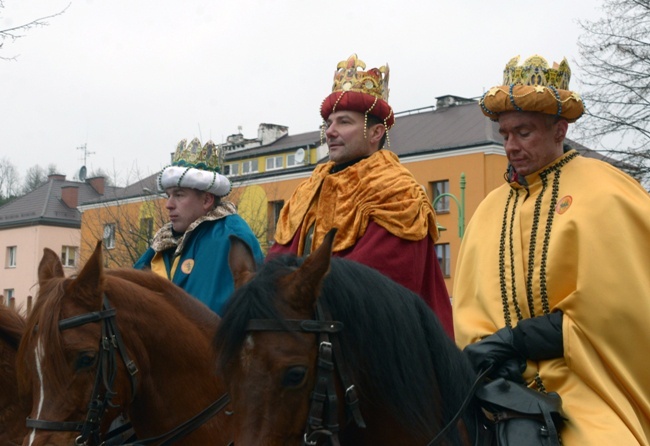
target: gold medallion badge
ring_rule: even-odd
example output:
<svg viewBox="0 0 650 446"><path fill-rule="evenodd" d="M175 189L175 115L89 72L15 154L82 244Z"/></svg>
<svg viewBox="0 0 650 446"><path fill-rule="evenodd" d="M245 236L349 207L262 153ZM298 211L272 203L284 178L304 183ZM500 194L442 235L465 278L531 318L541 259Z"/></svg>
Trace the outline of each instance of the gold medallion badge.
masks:
<svg viewBox="0 0 650 446"><path fill-rule="evenodd" d="M193 259L187 259L182 263L181 267L181 271L186 274L190 274L193 268L195 263Z"/></svg>
<svg viewBox="0 0 650 446"><path fill-rule="evenodd" d="M568 210L572 203L572 197L570 196L566 196L562 198L561 198L557 204L556 207L556 211L558 214L562 214L566 212Z"/></svg>

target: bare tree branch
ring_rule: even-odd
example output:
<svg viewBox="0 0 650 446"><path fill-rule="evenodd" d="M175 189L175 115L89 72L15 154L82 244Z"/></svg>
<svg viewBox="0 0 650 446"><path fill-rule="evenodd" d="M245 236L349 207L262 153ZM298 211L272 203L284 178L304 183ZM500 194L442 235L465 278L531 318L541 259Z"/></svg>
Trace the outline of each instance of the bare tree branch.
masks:
<svg viewBox="0 0 650 446"><path fill-rule="evenodd" d="M4 42L6 40L16 41L16 40L25 36L25 32L37 27L44 27L49 25L49 20L65 13L72 3L68 3L68 5L62 10L56 13L44 16L10 28L0 29L0 49L3 48ZM18 56L0 56L0 60L15 60ZM0 9L4 9L4 3L0 0Z"/></svg>
<svg viewBox="0 0 650 446"><path fill-rule="evenodd" d="M647 185L650 180L650 87L650 0L606 0L603 7L604 17L596 21L581 21L580 25L584 31L578 42L581 59L578 65L587 75L580 83L585 87L583 92L586 108L586 116L576 126L577 132L586 140L601 143L606 136L610 142L612 136L620 142L613 147L601 147L625 162L629 167L628 171Z"/></svg>

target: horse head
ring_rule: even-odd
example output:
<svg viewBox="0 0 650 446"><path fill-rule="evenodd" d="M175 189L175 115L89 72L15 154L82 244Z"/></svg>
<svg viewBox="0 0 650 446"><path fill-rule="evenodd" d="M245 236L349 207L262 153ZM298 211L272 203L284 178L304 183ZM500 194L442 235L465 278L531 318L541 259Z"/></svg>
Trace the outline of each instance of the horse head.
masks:
<svg viewBox="0 0 650 446"><path fill-rule="evenodd" d="M85 428L88 435L107 430L110 422L118 413L114 407L122 406L129 401L124 397L132 391L120 380L110 376L105 384L98 385L101 363L102 314L102 300L105 289L105 280L102 262L101 244L99 242L93 254L76 278L66 278L58 255L46 247L38 268L39 290L34 308L27 322L27 329L19 350L22 387L31 391L33 396L31 413L27 423L30 430L25 442L30 445L49 444L73 444ZM84 424L92 401L97 402L98 398L103 404L95 408L97 425ZM80 319L94 313L98 318ZM122 374L121 370L113 369L109 373ZM61 321L73 321L66 326Z"/></svg>
<svg viewBox="0 0 650 446"><path fill-rule="evenodd" d="M31 428L26 445L69 444L97 444L105 440L111 421L121 413L130 421L139 439L160 436L160 441L174 439L176 444L227 444L231 441L227 415L222 410L227 401L223 379L215 373L215 357L210 345L219 324L219 317L204 305L168 280L149 271L141 271L130 268L104 270L101 246L99 242L97 248L75 278L65 278L60 261L55 253L46 249L39 266L39 296L27 324L26 335L18 351L23 365L24 384L33 390L33 410L26 424ZM185 423L199 413L199 420Z"/></svg>
<svg viewBox="0 0 650 446"><path fill-rule="evenodd" d="M228 382L233 403L234 440L237 445L316 445L329 444L356 445L428 444L434 438L450 445L465 444L465 429L457 430L455 414L463 414L461 403L470 393L473 372L436 317L419 296L371 268L356 262L332 257L333 229L310 257L282 256L269 260L257 271L251 254L242 243L233 239L229 261L237 287L226 310L215 340L215 348L219 353L219 366Z"/></svg>
<svg viewBox="0 0 650 446"><path fill-rule="evenodd" d="M235 282L236 291L216 339L216 347L224 359L221 363L229 384L234 407L235 441L238 445L279 445L302 444L306 421L310 407L310 394L316 382L318 352L314 347L318 333L291 330L283 321L309 321L313 320L322 284L329 270L332 246L336 230L332 230L325 238L323 244L300 265L280 266L271 269L265 268L256 275L254 258L245 244L232 238L229 261ZM238 312L238 305L249 298L254 298L261 313L250 317L280 322L269 330L249 331L249 321L241 319L247 312ZM334 384L338 389L340 399L343 395L338 380ZM234 343L232 334L239 331Z"/></svg>

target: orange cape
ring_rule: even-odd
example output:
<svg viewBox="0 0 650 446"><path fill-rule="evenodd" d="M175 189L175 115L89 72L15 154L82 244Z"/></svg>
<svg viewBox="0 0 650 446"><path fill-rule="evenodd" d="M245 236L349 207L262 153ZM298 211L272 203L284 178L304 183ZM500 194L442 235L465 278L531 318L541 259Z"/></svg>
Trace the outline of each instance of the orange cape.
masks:
<svg viewBox="0 0 650 446"><path fill-rule="evenodd" d="M400 162L395 154L387 150L380 150L369 157L337 173L329 173L335 163L331 162L316 167L311 177L300 185L282 209L277 226L275 238L278 243L285 244L291 242L299 228L301 232L298 252L304 254L305 237L310 227L314 226L312 250L320 246L326 233L335 226L338 230L333 250L337 252L354 246L357 240L364 235L370 219L397 237L416 241L430 235L434 241L439 237L434 212L425 192L412 175Z"/></svg>

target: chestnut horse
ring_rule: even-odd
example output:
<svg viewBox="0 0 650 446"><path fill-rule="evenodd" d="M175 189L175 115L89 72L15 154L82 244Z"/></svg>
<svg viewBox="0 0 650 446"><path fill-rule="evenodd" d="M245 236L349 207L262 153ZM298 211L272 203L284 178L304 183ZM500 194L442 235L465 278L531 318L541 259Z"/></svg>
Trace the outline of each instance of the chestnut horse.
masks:
<svg viewBox="0 0 650 446"><path fill-rule="evenodd" d="M32 410L27 422L29 430L24 442L26 446L92 444L103 442L111 420L121 412L129 419L140 441L157 437L173 431L173 435L146 444L164 444L180 432L173 430L200 413L198 421L189 421L192 430L175 443L181 445L209 444L219 446L230 444L230 419L222 408L227 398L225 382L217 373L211 343L219 324L219 317L204 305L167 280L151 272L128 269L104 271L101 247L98 243L96 250L75 278L64 278L62 265L57 254L46 248L38 269L39 293L18 352L19 377L22 385L33 390ZM216 407L218 414L205 416L204 409Z"/></svg>
<svg viewBox="0 0 650 446"><path fill-rule="evenodd" d="M27 432L25 421L31 406L31 399L27 396L18 392L18 383L16 369L16 356L18 348L25 326L25 321L21 315L12 308L0 305L0 440L0 446L21 444Z"/></svg>
<svg viewBox="0 0 650 446"><path fill-rule="evenodd" d="M284 256L270 260L256 273L253 257L242 243L232 239L230 263L237 288L222 319L215 341L215 348L219 353L220 367L229 383L234 413L234 441L237 446L266 445L386 445L471 444L478 435L478 409L470 398L476 377L464 356L443 330L438 319L418 296L372 269L356 262L330 257L335 230L327 235L321 247L304 261L294 256ZM464 414L457 423L456 414ZM463 401L470 405L465 412Z"/></svg>

